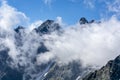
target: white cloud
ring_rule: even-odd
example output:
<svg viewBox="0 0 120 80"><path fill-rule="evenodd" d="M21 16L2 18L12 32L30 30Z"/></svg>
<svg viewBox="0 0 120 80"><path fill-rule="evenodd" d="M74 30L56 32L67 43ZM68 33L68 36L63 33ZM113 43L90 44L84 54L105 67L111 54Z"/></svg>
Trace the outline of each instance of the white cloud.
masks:
<svg viewBox="0 0 120 80"><path fill-rule="evenodd" d="M53 59L54 57L54 55L48 52L44 53L42 53L38 55L36 59L37 59L37 64L40 64L38 65L46 63ZM47 55L47 56L46 57L46 55Z"/></svg>
<svg viewBox="0 0 120 80"><path fill-rule="evenodd" d="M15 59L18 54L16 53L18 53L16 49L15 41L14 36L14 32L13 28L18 25L25 24L27 23L28 19L25 14L21 12L16 10L16 9L9 5L8 5L6 0L1 0L0 13L0 36L1 34L0 39L2 41L6 47L10 48L9 54L11 58ZM2 35L4 37L1 37Z"/></svg>
<svg viewBox="0 0 120 80"><path fill-rule="evenodd" d="M62 22L62 17L58 16L56 19L56 22L61 24Z"/></svg>
<svg viewBox="0 0 120 80"><path fill-rule="evenodd" d="M120 35L120 22L114 17L109 20L101 23L97 23L85 25L81 26L82 25L74 25L74 27L73 28L69 28L65 29L65 32L61 35L54 34L46 36L45 35L45 39L47 39L46 43L45 43L47 47L48 47L50 51L49 53L54 55L58 63L68 63L74 60L78 60L82 61L83 65L87 65L102 66L106 64L107 62L108 61L115 58L115 57L119 55L120 51L119 48L120 44L119 43L120 37L119 33ZM48 56L48 53L45 55Z"/></svg>
<svg viewBox="0 0 120 80"><path fill-rule="evenodd" d="M59 24L60 26L64 26L67 25L63 22L62 17L58 16L58 18L57 16L55 22Z"/></svg>
<svg viewBox="0 0 120 80"><path fill-rule="evenodd" d="M1 44L10 49L9 53L8 53L10 57L14 60L15 64L19 63L19 60L23 59L22 60L22 61L24 64L27 63L25 60L27 57L24 55L27 54L28 51L30 56L33 55L30 53L34 53L37 48L39 44L38 44L40 41L38 37L38 35L33 33L29 34L30 33L24 33L26 32L22 31L23 33L21 35L22 39L21 42L25 42L22 44L24 44L23 46L19 46L19 48L16 44L15 35L16 35L14 31L14 27L17 27L17 25L21 25L29 23L28 22L28 17L25 17L27 16L23 13L19 11L13 7L7 4L8 3L5 0L1 1L2 3L0 7L0 42L2 42ZM37 22L31 25L31 26L35 26L39 24L38 23L40 24L40 20L39 22ZM22 57L18 57L18 55L22 55ZM29 46L30 43L32 43L32 46ZM37 41L38 39L39 41ZM33 40L35 41L32 41ZM24 52L21 52L22 51Z"/></svg>
<svg viewBox="0 0 120 80"><path fill-rule="evenodd" d="M39 21L36 21L31 24L30 25L28 28L29 31L31 31L35 28L39 27L43 22L42 20L37 20Z"/></svg>
<svg viewBox="0 0 120 80"><path fill-rule="evenodd" d="M96 7L95 6L95 0L83 0L83 3L89 7L92 8Z"/></svg>
<svg viewBox="0 0 120 80"><path fill-rule="evenodd" d="M4 28L13 27L17 25L17 24L21 24L27 22L28 19L24 13L18 11L14 8L8 5L6 1L4 0L3 0L1 5L0 8L0 27Z"/></svg>

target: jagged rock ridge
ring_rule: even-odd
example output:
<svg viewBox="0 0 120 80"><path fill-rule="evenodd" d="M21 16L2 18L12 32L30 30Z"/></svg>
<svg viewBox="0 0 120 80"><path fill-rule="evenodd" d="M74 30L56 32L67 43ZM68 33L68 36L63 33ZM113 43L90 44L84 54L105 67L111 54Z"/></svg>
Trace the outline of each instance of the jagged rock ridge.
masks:
<svg viewBox="0 0 120 80"><path fill-rule="evenodd" d="M107 64L100 69L95 71L96 72L92 72L82 79L83 80L120 80L120 56L116 57L118 58L115 58L115 60L112 60L107 63Z"/></svg>
<svg viewBox="0 0 120 80"><path fill-rule="evenodd" d="M34 29L36 30L36 32L44 34L50 34L48 33L58 30L56 31L60 30L60 25L53 20L46 20L45 22L41 24L38 28Z"/></svg>

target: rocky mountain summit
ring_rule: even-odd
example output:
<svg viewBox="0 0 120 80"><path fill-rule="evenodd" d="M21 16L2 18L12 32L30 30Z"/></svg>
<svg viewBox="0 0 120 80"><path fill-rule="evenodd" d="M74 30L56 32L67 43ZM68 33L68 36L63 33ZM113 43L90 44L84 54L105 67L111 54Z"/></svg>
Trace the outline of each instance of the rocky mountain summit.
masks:
<svg viewBox="0 0 120 80"><path fill-rule="evenodd" d="M94 20L89 21L84 17L82 17L79 21L80 24L87 24L94 23L96 21Z"/></svg>
<svg viewBox="0 0 120 80"><path fill-rule="evenodd" d="M60 25L53 20L46 20L45 22L41 24L38 28L35 28L36 32L44 34L50 34L52 32L58 30L56 31L60 30L61 26L60 28Z"/></svg>

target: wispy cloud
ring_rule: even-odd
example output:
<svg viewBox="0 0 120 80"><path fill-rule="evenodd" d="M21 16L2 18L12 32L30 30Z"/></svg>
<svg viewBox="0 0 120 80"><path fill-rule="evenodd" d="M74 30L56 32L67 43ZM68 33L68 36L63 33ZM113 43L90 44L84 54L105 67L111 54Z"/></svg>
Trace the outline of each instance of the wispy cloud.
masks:
<svg viewBox="0 0 120 80"><path fill-rule="evenodd" d="M79 2L84 4L86 7L93 8L95 7L95 0L68 0L70 1L74 3L75 3Z"/></svg>
<svg viewBox="0 0 120 80"><path fill-rule="evenodd" d="M1 3L2 1L0 8L0 27L4 27L4 28L8 27L12 27L18 24L21 24L27 21L28 21L28 17L23 13L19 11L16 11L18 10L8 5L6 0L2 0Z"/></svg>
<svg viewBox="0 0 120 80"><path fill-rule="evenodd" d="M38 20L34 22L29 25L28 30L28 31L32 31L35 27L36 28L42 24L44 22L42 20Z"/></svg>
<svg viewBox="0 0 120 80"><path fill-rule="evenodd" d="M87 7L94 8L95 6L95 0L83 0L83 2Z"/></svg>
<svg viewBox="0 0 120 80"><path fill-rule="evenodd" d="M114 0L116 1L106 2L108 10L111 12L119 13L120 15L120 0Z"/></svg>
<svg viewBox="0 0 120 80"><path fill-rule="evenodd" d="M51 5L51 4L53 0L43 0L46 5Z"/></svg>

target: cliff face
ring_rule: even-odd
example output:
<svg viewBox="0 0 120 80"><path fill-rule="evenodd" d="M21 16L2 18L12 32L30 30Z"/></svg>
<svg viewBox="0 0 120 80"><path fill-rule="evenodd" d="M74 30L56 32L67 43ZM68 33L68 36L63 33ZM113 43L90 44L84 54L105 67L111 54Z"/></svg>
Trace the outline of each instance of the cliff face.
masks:
<svg viewBox="0 0 120 80"><path fill-rule="evenodd" d="M105 66L98 70L97 70L94 72L89 73L87 76L82 79L83 80L120 80L120 56L119 56L113 60L109 61Z"/></svg>

